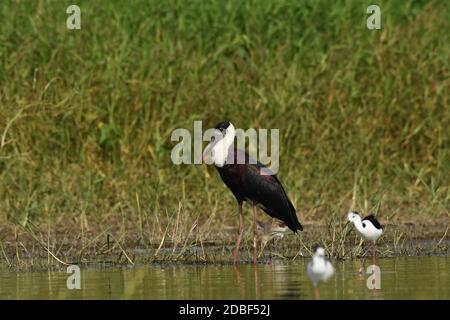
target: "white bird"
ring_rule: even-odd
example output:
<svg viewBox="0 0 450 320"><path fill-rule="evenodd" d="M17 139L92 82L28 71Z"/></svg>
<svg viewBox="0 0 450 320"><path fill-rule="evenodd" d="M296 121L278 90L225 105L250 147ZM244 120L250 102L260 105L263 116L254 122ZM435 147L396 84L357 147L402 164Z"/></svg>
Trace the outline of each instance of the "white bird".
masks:
<svg viewBox="0 0 450 320"><path fill-rule="evenodd" d="M311 261L307 264L307 274L309 278L312 282L314 287L315 287L315 291L316 299L319 299L319 292L317 287L320 282L325 282L329 280L334 274L335 270L333 266L330 261L325 258L325 249L319 246L316 249Z"/></svg>
<svg viewBox="0 0 450 320"><path fill-rule="evenodd" d="M377 219L372 215L370 215L362 219L357 211L352 211L348 213L348 221L354 224L357 231L361 236L364 239L372 242L372 251L374 259L376 255L376 240L378 240L383 233L383 228ZM358 272L362 273L362 266Z"/></svg>

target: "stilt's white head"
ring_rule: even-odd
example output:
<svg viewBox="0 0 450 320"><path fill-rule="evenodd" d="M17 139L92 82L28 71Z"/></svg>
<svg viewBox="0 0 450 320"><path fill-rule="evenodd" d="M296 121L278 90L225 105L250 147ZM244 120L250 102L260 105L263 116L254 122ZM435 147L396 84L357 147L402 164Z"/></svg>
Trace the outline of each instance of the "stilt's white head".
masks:
<svg viewBox="0 0 450 320"><path fill-rule="evenodd" d="M325 251L323 247L317 246L315 249L314 256L317 257L324 258L325 256Z"/></svg>
<svg viewBox="0 0 450 320"><path fill-rule="evenodd" d="M216 125L215 129L215 133L210 142L204 150L203 157L211 153L212 161L217 167L223 167L226 161L229 154L230 148L233 144L234 140L236 134L234 126L228 121L224 121Z"/></svg>
<svg viewBox="0 0 450 320"><path fill-rule="evenodd" d="M361 218L358 212L354 211L350 211L352 212L349 212L347 216L348 220L349 221L353 223L357 221L360 221L361 219Z"/></svg>

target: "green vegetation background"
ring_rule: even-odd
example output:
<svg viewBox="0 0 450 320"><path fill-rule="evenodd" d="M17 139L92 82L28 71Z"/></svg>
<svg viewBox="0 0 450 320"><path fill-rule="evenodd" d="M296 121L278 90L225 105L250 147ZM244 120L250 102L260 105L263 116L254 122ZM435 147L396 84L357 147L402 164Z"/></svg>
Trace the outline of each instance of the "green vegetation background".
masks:
<svg viewBox="0 0 450 320"><path fill-rule="evenodd" d="M226 118L241 128L280 128L280 176L303 221L326 221L332 215L340 216L351 208L379 213L382 220L449 217L450 181L450 112L449 108L450 8L446 1L378 1L382 11L382 30L372 32L366 28L366 9L371 1L199 1L76 1L81 8L81 31L66 30L66 8L74 1L2 1L0 8L0 220L3 224L52 223L63 220L85 225L106 225L115 221L127 221L137 228L157 224L164 230L163 220L182 215L188 230L193 222L213 217L215 226L236 225L236 209L234 200L212 167L172 164L170 134L176 128L193 128L193 120L202 120L207 128Z"/></svg>

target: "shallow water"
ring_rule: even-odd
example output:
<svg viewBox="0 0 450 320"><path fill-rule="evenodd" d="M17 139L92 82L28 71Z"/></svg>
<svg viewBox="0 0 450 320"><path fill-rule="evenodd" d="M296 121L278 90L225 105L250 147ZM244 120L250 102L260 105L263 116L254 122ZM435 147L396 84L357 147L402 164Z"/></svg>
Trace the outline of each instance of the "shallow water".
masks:
<svg viewBox="0 0 450 320"><path fill-rule="evenodd" d="M315 299L315 293L305 271L308 260L304 260L293 263L278 263L259 265L255 268L250 265L242 265L235 271L232 266L142 266L130 268L81 267L80 280L81 289L67 289L67 280L69 275L65 271L11 272L5 267L0 267L0 299ZM418 257L379 259L375 262L380 269L380 289L368 289L367 284L368 278L374 279L375 275L367 274L360 276L357 272L361 261L334 262L336 274L330 281L320 286L320 299L450 299L450 256L431 256L429 257ZM369 266L368 260L364 267Z"/></svg>

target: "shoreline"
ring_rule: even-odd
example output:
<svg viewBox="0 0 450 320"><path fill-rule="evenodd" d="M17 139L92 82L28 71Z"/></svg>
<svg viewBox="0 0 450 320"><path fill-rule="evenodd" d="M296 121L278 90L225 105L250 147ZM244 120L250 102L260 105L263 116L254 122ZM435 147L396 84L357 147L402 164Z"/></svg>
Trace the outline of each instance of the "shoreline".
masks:
<svg viewBox="0 0 450 320"><path fill-rule="evenodd" d="M103 264L111 267L141 265L224 265L231 264L234 245L235 229L222 228L221 232L212 232L215 236L204 237L206 233L196 232L184 235L167 232L159 235L130 228L119 231L112 227L94 231L78 230L67 224L65 229L60 229L55 235L52 230L45 232L37 227L27 228L12 226L0 228L2 236L0 240L0 264L14 270L36 270L74 264L88 265L93 264ZM360 239L352 228L341 224L335 225L310 225L306 224L307 228L298 236L288 235L283 238L270 241L262 252L258 243L259 263L286 262L311 256L311 246L320 242L326 249L327 255L336 260L359 259L365 255L364 244L360 247ZM386 224L386 233L377 243L377 258L435 255L450 255L450 239L449 224L437 223L433 225L407 222L400 224ZM251 230L246 231L240 254L242 264L251 262L252 235Z"/></svg>

